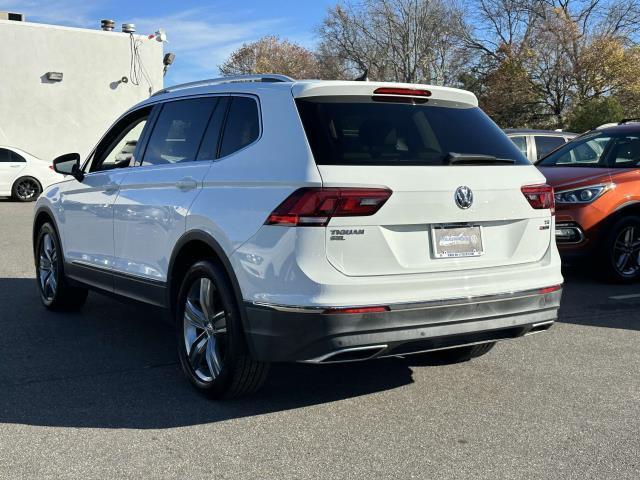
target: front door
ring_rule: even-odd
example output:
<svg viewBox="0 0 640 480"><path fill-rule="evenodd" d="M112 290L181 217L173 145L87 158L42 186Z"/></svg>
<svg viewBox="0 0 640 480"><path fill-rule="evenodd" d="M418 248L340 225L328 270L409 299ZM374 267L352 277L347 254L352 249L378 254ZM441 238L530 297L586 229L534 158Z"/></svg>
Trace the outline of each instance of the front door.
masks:
<svg viewBox="0 0 640 480"><path fill-rule="evenodd" d="M162 105L141 157L131 169L120 186L120 193L115 203L114 218L114 241L115 245L114 270L115 292L153 303L163 305L168 266L173 247L184 232L187 212L201 189L203 179L215 157L220 128L223 121L228 98L212 96L170 101Z"/></svg>
<svg viewBox="0 0 640 480"><path fill-rule="evenodd" d="M133 161L137 143L142 136L150 112L148 108L128 115L116 123L101 141L85 166L85 178L80 182L72 178L60 184L61 225L67 275L104 290L113 291L113 277L112 273L114 253L113 232L113 206L118 196L121 184L126 176Z"/></svg>

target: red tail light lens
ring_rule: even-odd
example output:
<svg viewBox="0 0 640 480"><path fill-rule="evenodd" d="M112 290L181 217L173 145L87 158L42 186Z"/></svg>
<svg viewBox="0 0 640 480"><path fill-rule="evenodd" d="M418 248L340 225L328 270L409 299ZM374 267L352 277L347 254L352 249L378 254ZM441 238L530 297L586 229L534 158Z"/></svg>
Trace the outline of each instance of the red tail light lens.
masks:
<svg viewBox="0 0 640 480"><path fill-rule="evenodd" d="M341 308L327 309L322 313L329 314L353 314L376 313L380 313L389 311L389 307L383 306L377 306L375 307L367 307L345 308Z"/></svg>
<svg viewBox="0 0 640 480"><path fill-rule="evenodd" d="M538 292L540 294L547 294L552 293L558 291L562 289L562 285L553 285L555 286L546 287L539 289Z"/></svg>
<svg viewBox="0 0 640 480"><path fill-rule="evenodd" d="M431 91L422 89L398 88L393 88L381 87L374 90L373 94L388 95L401 95L419 97L427 97L431 96Z"/></svg>
<svg viewBox="0 0 640 480"><path fill-rule="evenodd" d="M550 209L552 214L555 214L555 201L553 188L549 185L545 184L541 184L537 185L527 185L522 187L521 190L524 195L530 204L534 209Z"/></svg>
<svg viewBox="0 0 640 480"><path fill-rule="evenodd" d="M265 223L269 225L308 226L326 226L332 217L363 216L370 216L376 213L384 204L392 194L392 190L384 189L338 188L302 188L295 191L272 212Z"/></svg>

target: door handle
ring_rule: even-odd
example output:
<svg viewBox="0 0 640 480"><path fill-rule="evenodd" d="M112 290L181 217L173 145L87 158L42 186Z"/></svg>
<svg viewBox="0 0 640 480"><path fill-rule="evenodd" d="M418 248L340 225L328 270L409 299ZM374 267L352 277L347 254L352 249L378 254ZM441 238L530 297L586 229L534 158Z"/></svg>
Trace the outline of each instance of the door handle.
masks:
<svg viewBox="0 0 640 480"><path fill-rule="evenodd" d="M188 191L197 188L197 181L191 177L187 177L180 180L176 182L176 187L183 191Z"/></svg>
<svg viewBox="0 0 640 480"><path fill-rule="evenodd" d="M110 183L104 186L104 192L107 194L112 194L118 191L119 189L119 185L114 183Z"/></svg>
<svg viewBox="0 0 640 480"><path fill-rule="evenodd" d="M19 165L10 165L11 168L18 168L21 166Z"/></svg>

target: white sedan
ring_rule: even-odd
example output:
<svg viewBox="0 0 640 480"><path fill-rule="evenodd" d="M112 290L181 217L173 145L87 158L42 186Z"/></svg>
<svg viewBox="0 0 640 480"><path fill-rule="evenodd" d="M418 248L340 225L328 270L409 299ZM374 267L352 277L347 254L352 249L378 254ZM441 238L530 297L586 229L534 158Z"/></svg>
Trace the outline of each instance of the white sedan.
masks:
<svg viewBox="0 0 640 480"><path fill-rule="evenodd" d="M16 200L25 202L35 200L45 188L52 184L62 180L63 176L53 171L52 164L36 157L20 149L0 145L0 196L10 196Z"/></svg>

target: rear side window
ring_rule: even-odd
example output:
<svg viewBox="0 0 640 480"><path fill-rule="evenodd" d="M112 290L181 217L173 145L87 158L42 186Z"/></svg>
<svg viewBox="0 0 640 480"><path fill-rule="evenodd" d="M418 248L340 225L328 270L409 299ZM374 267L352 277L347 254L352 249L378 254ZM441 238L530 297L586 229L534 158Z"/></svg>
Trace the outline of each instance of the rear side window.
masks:
<svg viewBox="0 0 640 480"><path fill-rule="evenodd" d="M513 136L515 137L510 137L511 141L514 143L524 156L528 155L527 154L527 140L525 136Z"/></svg>
<svg viewBox="0 0 640 480"><path fill-rule="evenodd" d="M537 158L539 159L545 156L552 151L561 146L565 144L565 140L563 137L543 136L534 136L535 141L537 154Z"/></svg>
<svg viewBox="0 0 640 480"><path fill-rule="evenodd" d="M164 104L156 122L144 154L142 165L154 165L171 164L196 160L196 156L212 113L218 100L212 97L182 100L169 102Z"/></svg>
<svg viewBox="0 0 640 480"><path fill-rule="evenodd" d="M20 155L10 150L6 149L0 149L0 163L26 162L26 160Z"/></svg>
<svg viewBox="0 0 640 480"><path fill-rule="evenodd" d="M226 112L229 100L228 97L220 97L216 105L206 130L204 136L197 158L199 160L212 160L217 158L217 153Z"/></svg>
<svg viewBox="0 0 640 480"><path fill-rule="evenodd" d="M260 126L259 113L257 103L254 99L247 97L233 97L231 103L228 114L220 150L220 158L235 152L254 142L258 138Z"/></svg>
<svg viewBox="0 0 640 480"><path fill-rule="evenodd" d="M623 136L616 139L615 143L613 146L611 158L611 166L615 168L632 168L640 165L640 137L636 136Z"/></svg>
<svg viewBox="0 0 640 480"><path fill-rule="evenodd" d="M441 166L450 153L485 155L512 160L517 164L531 164L513 143L479 108L458 108L425 104L388 103L376 102L368 97L358 96L337 97L310 97L296 100L306 134L317 164L352 165L416 165Z"/></svg>

